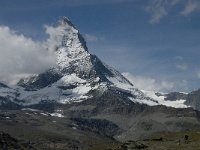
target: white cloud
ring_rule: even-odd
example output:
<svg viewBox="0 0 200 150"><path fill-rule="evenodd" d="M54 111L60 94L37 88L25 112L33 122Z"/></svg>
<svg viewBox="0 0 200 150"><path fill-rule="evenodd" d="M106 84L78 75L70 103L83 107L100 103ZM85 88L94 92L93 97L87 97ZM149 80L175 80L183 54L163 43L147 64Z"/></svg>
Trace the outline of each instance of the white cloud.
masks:
<svg viewBox="0 0 200 150"><path fill-rule="evenodd" d="M45 44L47 45L45 46L49 48L47 49L51 52L53 52L56 48L57 50L57 47L61 45L61 43L63 36L64 33L63 32L65 27L69 28L73 28L71 26L67 26L67 24L64 25L66 26L57 26L57 27L45 25L46 33L49 37L47 40Z"/></svg>
<svg viewBox="0 0 200 150"><path fill-rule="evenodd" d="M168 15L170 10L181 2L186 1L184 0L157 0L152 0L146 8L146 11L150 13L151 15L150 22L151 24L158 23L159 23L161 19Z"/></svg>
<svg viewBox="0 0 200 150"><path fill-rule="evenodd" d="M0 26L0 57L0 76L1 82L12 83L18 78L25 75L30 74L34 74L39 73L47 69L55 64L55 60L53 55L45 49L42 43L36 42L34 41L30 38L28 38L21 34L21 35L17 34L16 32L5 26Z"/></svg>
<svg viewBox="0 0 200 150"><path fill-rule="evenodd" d="M171 92L176 91L187 92L189 90L188 85L188 81L184 79L170 81L168 80L159 80L152 78L141 76L135 76L130 73L126 73L128 72L122 74L136 87L142 90L150 91L161 92ZM200 70L199 72L199 79L200 77Z"/></svg>
<svg viewBox="0 0 200 150"><path fill-rule="evenodd" d="M105 39L102 37L98 37L94 35L90 34L85 34L84 36L87 42L96 42L100 40L101 40Z"/></svg>
<svg viewBox="0 0 200 150"><path fill-rule="evenodd" d="M179 70L186 71L188 69L188 65L186 64L176 64L176 68L181 69Z"/></svg>
<svg viewBox="0 0 200 150"><path fill-rule="evenodd" d="M98 37L95 36L90 34L85 34L86 41L90 41L94 42L98 41Z"/></svg>
<svg viewBox="0 0 200 150"><path fill-rule="evenodd" d="M168 11L167 8L169 4L168 0L154 0L146 7L146 11L150 13L151 14L150 23L152 24L160 22L160 20L164 17L168 15ZM174 2L173 4L175 4Z"/></svg>
<svg viewBox="0 0 200 150"><path fill-rule="evenodd" d="M175 9L175 11L172 11L176 14L180 14L184 16L187 16L191 14L200 10L200 1L198 0L153 0L147 5L146 10L149 14L150 12L151 17L150 18L150 23L152 24L159 23L161 19L169 15L172 9ZM181 7L182 10L179 10L178 6Z"/></svg>
<svg viewBox="0 0 200 150"><path fill-rule="evenodd" d="M156 81L156 79L146 77L142 76L135 76L129 73L123 73L123 74L128 80L134 84L134 86L140 89L150 91L157 91L161 92L166 91L172 91L174 87L175 86L173 82L163 81L160 82Z"/></svg>
<svg viewBox="0 0 200 150"><path fill-rule="evenodd" d="M200 80L200 71L197 72L197 76Z"/></svg>
<svg viewBox="0 0 200 150"><path fill-rule="evenodd" d="M184 0L171 0L171 5L174 6L180 2Z"/></svg>
<svg viewBox="0 0 200 150"><path fill-rule="evenodd" d="M175 59L179 61L183 61L185 59L181 56L176 56Z"/></svg>
<svg viewBox="0 0 200 150"><path fill-rule="evenodd" d="M185 3L185 7L183 11L182 10L180 14L184 15L185 16L186 16L196 11L200 10L200 4L199 0L188 0L186 4Z"/></svg>

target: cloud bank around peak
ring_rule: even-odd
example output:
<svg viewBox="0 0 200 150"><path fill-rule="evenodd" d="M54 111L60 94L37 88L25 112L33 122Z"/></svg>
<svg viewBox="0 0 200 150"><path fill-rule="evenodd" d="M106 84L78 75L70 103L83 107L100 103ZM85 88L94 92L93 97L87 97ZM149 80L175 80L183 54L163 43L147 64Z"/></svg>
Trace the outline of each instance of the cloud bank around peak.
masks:
<svg viewBox="0 0 200 150"><path fill-rule="evenodd" d="M136 76L130 73L126 72L122 74L137 88L143 90L149 91L164 92L171 92L179 90L183 91L187 91L187 84L188 84L186 80L170 82L171 81L157 81L156 79L142 76Z"/></svg>
<svg viewBox="0 0 200 150"><path fill-rule="evenodd" d="M16 84L21 78L29 76L34 74L38 74L43 72L48 69L56 65L56 61L55 54L54 52L58 45L60 45L60 40L61 42L62 38L63 27L61 26L54 27L54 26L45 25L44 28L45 28L45 32L48 36L49 37L45 40L41 42L37 42L28 37L24 36L23 34L19 34L15 31L11 29L7 26L0 26L0 46L1 44L0 51L0 82L2 82L6 84ZM103 39L93 35L87 34L86 35L86 40L90 42L95 42Z"/></svg>
<svg viewBox="0 0 200 150"><path fill-rule="evenodd" d="M14 83L20 78L30 74L36 74L41 72L55 65L55 60L54 55L50 52L44 47L44 43L35 42L30 38L28 38L21 34L18 34L13 30L6 26L0 26L0 46L1 44L0 51L0 82L4 82L5 83L10 84Z"/></svg>

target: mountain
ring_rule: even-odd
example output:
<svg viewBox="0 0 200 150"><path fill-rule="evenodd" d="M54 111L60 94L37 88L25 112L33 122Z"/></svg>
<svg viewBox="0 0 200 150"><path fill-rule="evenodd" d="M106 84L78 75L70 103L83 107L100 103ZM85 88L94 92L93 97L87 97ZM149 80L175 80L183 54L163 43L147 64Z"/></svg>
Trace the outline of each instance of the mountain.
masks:
<svg viewBox="0 0 200 150"><path fill-rule="evenodd" d="M18 82L17 86L12 88L6 87L12 95L7 93L6 97L11 101L17 104L25 106L30 105L41 103L44 101L56 102L64 104L74 102L79 102L85 100L94 96L93 93L97 93L100 95L108 90L116 91L120 94L126 95L126 99L131 99L144 100L155 101L149 98L145 98L142 92L137 89L122 75L117 71L104 63L96 56L89 53L84 39L82 36L72 23L65 17L58 21L59 22L55 29L57 31L56 34L51 37L49 41L51 44L50 50L51 48L55 52L56 62L56 67L53 67L41 74L34 75L24 79L22 79ZM1 95L5 94L3 90Z"/></svg>
<svg viewBox="0 0 200 150"><path fill-rule="evenodd" d="M104 63L95 55L90 54L85 41L83 37L77 29L68 18L64 17L52 28L55 34L52 34L47 42L48 50L55 52L56 61L56 65L52 67L40 74L36 74L22 79L15 86L10 86L0 83L0 109L3 111L14 111L18 116L12 121L12 126L6 126L11 134L15 127L20 127L14 123L22 121L21 126L28 128L38 126L37 130L41 131L50 123L46 120L54 121L54 116L61 117L57 121L58 126L52 125L52 131L45 131L45 133L55 131L59 136L63 136L61 132L57 129L59 125L64 128L63 121L68 121L67 129L70 128L70 133L76 128L76 132L83 134L94 132L96 134L120 141L135 139L145 138L157 132L167 131L171 132L184 130L198 128L200 124L199 120L198 103L195 96L199 96L198 91L190 94L176 93L165 94L141 90L137 88L125 77L118 71ZM22 117L27 115L25 113L31 114L38 121L29 120L26 116L26 123ZM1 123L5 125L5 117ZM43 120L43 114L48 119Z"/></svg>
<svg viewBox="0 0 200 150"><path fill-rule="evenodd" d="M51 35L48 41L49 46L48 49L54 51L56 59L56 66L51 68L43 73L31 76L27 78L20 80L17 85L10 89L8 86L2 86L3 90L0 91L0 96L6 98L10 101L19 105L26 106L37 104L44 102L56 102L64 104L68 103L84 101L97 95L102 95L106 91L111 91L124 96L126 100L138 103L143 103L149 105L167 105L167 101L158 99L151 98L143 92L138 89L118 71L102 62L97 56L89 53L86 43L83 37L76 28L69 20L67 17L63 17L53 29L57 32L53 35ZM172 102L170 100L170 106L174 107L176 105L176 101ZM187 107L182 100L180 107Z"/></svg>

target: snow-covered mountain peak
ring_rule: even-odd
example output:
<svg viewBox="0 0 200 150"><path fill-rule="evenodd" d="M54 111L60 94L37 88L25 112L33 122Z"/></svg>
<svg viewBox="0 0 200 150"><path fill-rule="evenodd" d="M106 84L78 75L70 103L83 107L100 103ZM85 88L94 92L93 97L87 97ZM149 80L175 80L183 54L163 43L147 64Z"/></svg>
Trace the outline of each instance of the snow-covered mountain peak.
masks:
<svg viewBox="0 0 200 150"><path fill-rule="evenodd" d="M47 42L48 48L49 49L52 51L56 51L61 47L72 47L78 44L76 47L79 47L82 46L86 52L87 50L86 43L82 36L76 28L67 17L63 17L57 21L59 22L54 26L46 26L46 32L49 36L49 38Z"/></svg>
<svg viewBox="0 0 200 150"><path fill-rule="evenodd" d="M56 56L56 62L57 66L61 72L67 72L76 68L76 69L81 70L90 70L92 63L91 65L90 55L84 39L77 29L75 27L70 21L67 17L62 17L58 22L58 23L55 27L49 26L47 28L47 32L49 35L48 45L48 49L51 51L55 52Z"/></svg>
<svg viewBox="0 0 200 150"><path fill-rule="evenodd" d="M64 16L60 18L58 22L60 24L58 25L66 26L67 25L72 27L75 28L75 27L69 19L70 18L68 18L65 16Z"/></svg>
<svg viewBox="0 0 200 150"><path fill-rule="evenodd" d="M177 107L187 107L182 103L186 102L184 100L178 101L175 103L167 101L162 97L152 97L152 94L142 91L138 89L126 78L118 71L102 62L98 57L89 53L86 43L84 39L80 33L68 18L64 17L59 20L57 25L53 26L46 26L47 32L49 34L49 38L47 42L48 49L55 53L56 59L56 65L52 68L50 68L42 73L20 80L16 86L12 88L8 88L4 85L0 83L0 98L3 97L14 103L22 105L32 105L39 104L45 101L49 102L68 103L74 102L78 102L89 99L104 96L108 94L118 98L125 102L127 101L131 101L135 103L140 103L150 105L163 105Z"/></svg>
<svg viewBox="0 0 200 150"><path fill-rule="evenodd" d="M81 45L84 49L84 51L87 51L86 43L82 36L76 28L67 17L63 17L58 21L58 25L54 27L55 31L54 38L55 36L54 40L58 41L58 43L57 47L69 47L69 48L74 46L79 47L81 47Z"/></svg>

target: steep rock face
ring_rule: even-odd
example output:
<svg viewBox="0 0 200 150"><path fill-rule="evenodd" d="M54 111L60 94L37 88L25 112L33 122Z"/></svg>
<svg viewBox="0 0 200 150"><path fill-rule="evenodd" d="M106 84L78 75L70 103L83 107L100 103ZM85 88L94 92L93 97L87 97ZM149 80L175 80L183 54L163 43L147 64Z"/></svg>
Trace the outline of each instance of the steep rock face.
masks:
<svg viewBox="0 0 200 150"><path fill-rule="evenodd" d="M116 77L116 76L123 82L129 84L131 83L127 80L117 71L108 67L108 66L101 62L101 60L96 56L89 53L84 39L77 29L74 26L68 19L64 17L63 19L59 21L59 25L55 28L57 32L57 33L50 38L58 40L55 44L56 50L57 69L58 69L65 75L76 74L76 76L80 78L91 82L95 82L97 79L101 82L106 82L110 81L106 78L109 77Z"/></svg>
<svg viewBox="0 0 200 150"><path fill-rule="evenodd" d="M55 42L54 49L52 50L56 51L56 60L57 66L62 73L67 74L71 74L75 72L78 76L79 77L84 78L88 78L89 75L92 70L92 66L90 54L86 45L86 43L80 33L68 19L64 17L63 19L59 21L59 25L54 29L57 31L56 34L52 35L50 39L56 39L57 41Z"/></svg>
<svg viewBox="0 0 200 150"><path fill-rule="evenodd" d="M0 88L8 88L8 86L2 83L0 83Z"/></svg>

